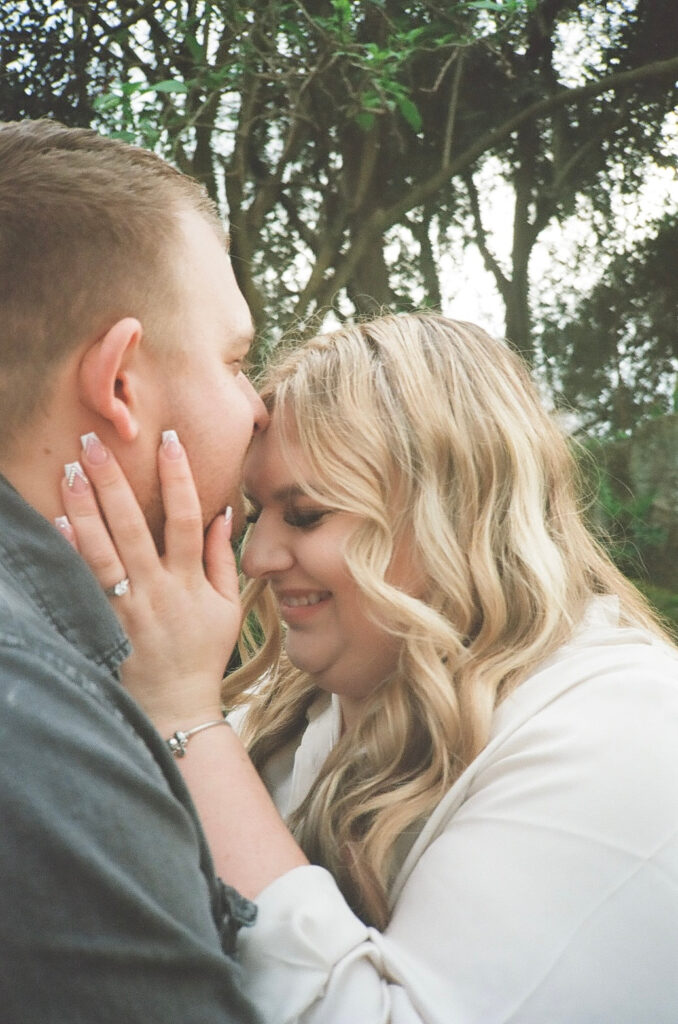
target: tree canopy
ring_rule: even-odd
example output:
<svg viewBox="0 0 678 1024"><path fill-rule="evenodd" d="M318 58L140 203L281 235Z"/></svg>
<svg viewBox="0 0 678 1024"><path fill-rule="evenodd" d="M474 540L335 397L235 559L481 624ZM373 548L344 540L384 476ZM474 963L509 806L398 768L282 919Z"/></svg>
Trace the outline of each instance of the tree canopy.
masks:
<svg viewBox="0 0 678 1024"><path fill-rule="evenodd" d="M535 332L529 261L545 227L585 207L599 220L591 245L614 233L613 195L636 188L649 166L675 159L666 128L678 102L678 6L674 0L450 0L263 0L249 5L226 0L176 0L163 4L130 0L9 1L4 3L0 36L0 117L51 116L72 124L90 124L157 149L201 181L229 218L235 272L265 340L292 323L306 329L330 308L338 319L384 307L440 306L445 290L440 261L455 237L477 246L505 306L507 336L527 357L557 360L556 378L575 402L595 381L571 365L587 345L570 334L557 341L564 315L555 299L549 310L554 322ZM507 258L497 250L485 173L489 161L509 188L512 234ZM675 353L658 326L653 349L671 374ZM620 282L619 255L603 249L610 288ZM599 389L609 385L610 361L601 355Z"/></svg>
<svg viewBox="0 0 678 1024"><path fill-rule="evenodd" d="M571 313L561 307L544 326L541 339L542 348L555 365L557 378L550 383L594 430L600 423L613 424L617 431L629 432L640 419L670 410L678 413L678 390L674 368L678 363L678 291L675 280L678 245L678 213L662 219L655 233L628 251L622 251L611 261L605 273Z"/></svg>

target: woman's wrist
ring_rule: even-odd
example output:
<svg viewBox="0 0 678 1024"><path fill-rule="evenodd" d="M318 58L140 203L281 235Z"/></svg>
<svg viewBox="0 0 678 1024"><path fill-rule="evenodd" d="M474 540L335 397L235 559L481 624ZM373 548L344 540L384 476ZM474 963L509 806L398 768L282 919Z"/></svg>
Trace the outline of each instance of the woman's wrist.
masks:
<svg viewBox="0 0 678 1024"><path fill-rule="evenodd" d="M165 741L170 751L176 758L180 758L184 757L189 743L195 736L199 735L207 730L221 726L229 726L225 716L222 713L219 718L211 719L196 726L186 729L178 729Z"/></svg>
<svg viewBox="0 0 678 1024"><path fill-rule="evenodd" d="M166 740L176 732L180 731L186 733L197 728L206 723L221 720L224 715L224 709L220 703L207 703L198 707L186 708L182 711L179 705L173 709L166 707L146 711L156 729Z"/></svg>
<svg viewBox="0 0 678 1024"><path fill-rule="evenodd" d="M186 732L204 723L219 719L223 716L223 707L221 701L221 679L185 676L160 683L156 677L150 681L142 681L138 678L129 689L159 733L166 739L178 730Z"/></svg>

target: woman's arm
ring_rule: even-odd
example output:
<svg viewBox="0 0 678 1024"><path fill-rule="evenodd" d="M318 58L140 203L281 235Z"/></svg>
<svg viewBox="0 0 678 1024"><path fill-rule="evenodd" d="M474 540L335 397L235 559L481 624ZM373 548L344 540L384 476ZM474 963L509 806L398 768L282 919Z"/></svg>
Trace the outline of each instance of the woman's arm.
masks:
<svg viewBox="0 0 678 1024"><path fill-rule="evenodd" d="M236 569L230 541L231 523L220 515L203 538L202 514L184 451L160 450L158 464L166 515L165 550L160 558L133 493L112 454L105 449L93 460L85 450L80 459L91 486L73 489L64 481L61 494L79 549L105 590L127 576L131 582L128 592L110 599L133 644L133 654L123 667L123 682L165 738L221 717L220 691L223 672L240 630L241 613ZM184 756L177 760L202 822L219 875L245 895L252 898L277 877L307 862L278 813L236 734L230 728L214 727L191 736ZM99 506L109 526L110 536L101 518Z"/></svg>
<svg viewBox="0 0 678 1024"><path fill-rule="evenodd" d="M310 866L281 819L240 742L231 728L215 727L193 735L178 765L190 789L220 876L244 894L258 899L260 914L252 929L258 940L249 946L239 934L243 980L267 1024L310 1020L333 1024L356 1020L369 1024L431 1024L412 1008L405 978L393 984L385 960L365 925L350 910L328 871ZM129 592L110 599L135 648L123 671L123 683L140 702L164 737L219 718L222 673L240 627L237 576L230 541L230 525L222 516L210 526L204 539L198 501L183 449L172 459L161 448L158 464L166 515L165 552L160 557L135 498L112 454L94 463L84 451L80 457L91 485L82 491L63 485L63 503L72 527L72 538L105 590L129 576Z"/></svg>

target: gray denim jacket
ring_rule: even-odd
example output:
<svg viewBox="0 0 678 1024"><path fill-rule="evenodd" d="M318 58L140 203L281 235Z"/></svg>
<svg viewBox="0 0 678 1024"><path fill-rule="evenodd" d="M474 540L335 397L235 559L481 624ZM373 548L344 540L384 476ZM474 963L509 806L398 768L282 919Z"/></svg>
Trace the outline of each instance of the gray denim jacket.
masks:
<svg viewBox="0 0 678 1024"><path fill-rule="evenodd" d="M119 667L131 648L95 579L61 536L0 477L0 899L0 1016L4 1024L246 1024L254 1019L240 987L238 966L233 954L238 926L254 921L255 907L217 879L196 813L171 755L147 718L119 684Z"/></svg>

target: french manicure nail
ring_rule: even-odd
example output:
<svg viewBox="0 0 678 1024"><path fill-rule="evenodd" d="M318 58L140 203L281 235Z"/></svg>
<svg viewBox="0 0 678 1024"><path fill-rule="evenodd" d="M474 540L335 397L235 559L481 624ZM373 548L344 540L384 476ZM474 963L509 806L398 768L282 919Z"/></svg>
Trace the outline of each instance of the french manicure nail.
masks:
<svg viewBox="0 0 678 1024"><path fill-rule="evenodd" d="M224 518L227 529L227 534L230 540L232 528L233 510L230 505L226 507L224 514Z"/></svg>
<svg viewBox="0 0 678 1024"><path fill-rule="evenodd" d="M61 515L54 518L54 524L65 540L73 546L75 546L75 536L73 528L67 516Z"/></svg>
<svg viewBox="0 0 678 1024"><path fill-rule="evenodd" d="M165 452L169 458L179 458L182 451L178 438L177 432L173 429L162 431L162 445Z"/></svg>
<svg viewBox="0 0 678 1024"><path fill-rule="evenodd" d="M89 486L87 478L79 461L65 464L64 469L67 486L75 493L83 493L87 491Z"/></svg>
<svg viewBox="0 0 678 1024"><path fill-rule="evenodd" d="M97 465L104 463L108 458L108 452L94 431L81 435L80 441L88 459L92 464Z"/></svg>

